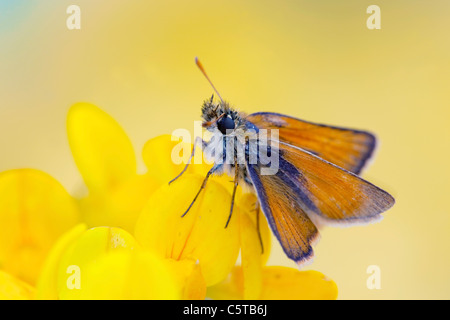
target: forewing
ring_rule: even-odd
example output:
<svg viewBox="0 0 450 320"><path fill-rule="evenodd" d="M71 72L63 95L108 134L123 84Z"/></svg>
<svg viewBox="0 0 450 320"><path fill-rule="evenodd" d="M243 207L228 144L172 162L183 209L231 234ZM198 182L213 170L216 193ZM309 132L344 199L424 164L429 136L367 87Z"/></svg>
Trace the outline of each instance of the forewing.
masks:
<svg viewBox="0 0 450 320"><path fill-rule="evenodd" d="M248 115L246 119L261 129L278 129L280 141L296 146L308 151L353 173L359 174L366 163L371 156L375 147L376 141L375 137L370 133L362 131L330 126L312 123L281 114L261 112Z"/></svg>
<svg viewBox="0 0 450 320"><path fill-rule="evenodd" d="M303 210L301 201L302 197L298 188L286 175L282 170L273 175L260 175L260 166L256 165L247 164L247 169L258 197L262 209L268 221L272 231L279 241L287 256L299 264L303 264L313 256L313 251L311 245L318 236L318 230L308 216Z"/></svg>

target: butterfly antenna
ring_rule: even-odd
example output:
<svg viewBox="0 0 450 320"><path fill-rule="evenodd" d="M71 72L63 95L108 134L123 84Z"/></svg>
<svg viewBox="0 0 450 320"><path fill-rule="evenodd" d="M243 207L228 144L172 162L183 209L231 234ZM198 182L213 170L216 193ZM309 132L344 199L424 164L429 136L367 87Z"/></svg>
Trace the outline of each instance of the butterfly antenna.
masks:
<svg viewBox="0 0 450 320"><path fill-rule="evenodd" d="M195 62L198 67L210 84L222 102L223 104L224 102L224 101L219 93L209 78L204 69L203 66L199 60L198 57L195 57Z"/></svg>

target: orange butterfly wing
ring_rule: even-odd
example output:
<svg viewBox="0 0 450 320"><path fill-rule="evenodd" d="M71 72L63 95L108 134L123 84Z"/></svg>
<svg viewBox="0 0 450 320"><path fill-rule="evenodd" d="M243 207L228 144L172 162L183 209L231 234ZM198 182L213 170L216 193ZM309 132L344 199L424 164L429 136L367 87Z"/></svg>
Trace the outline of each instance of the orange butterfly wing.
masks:
<svg viewBox="0 0 450 320"><path fill-rule="evenodd" d="M248 115L246 119L261 129L278 129L280 141L299 147L312 153L345 169L358 175L372 154L375 147L376 141L375 137L370 133L363 131L354 130L312 123L288 116L275 113L262 112Z"/></svg>
<svg viewBox="0 0 450 320"><path fill-rule="evenodd" d="M342 222L349 223L363 223L379 219L381 213L392 207L395 202L394 198L387 192L366 181L355 174L345 170L302 149L285 143L280 143L280 170L294 182L303 193L302 197L308 201L303 201L305 210L315 222L338 223ZM314 214L323 219L315 220Z"/></svg>
<svg viewBox="0 0 450 320"><path fill-rule="evenodd" d="M313 257L313 251L311 246L317 239L319 234L316 227L303 210L301 200L298 195L295 185L280 171L275 175L260 175L260 166L256 165L247 164L247 169L256 191L262 211L265 215L274 234L279 241L287 256L299 264L303 264Z"/></svg>

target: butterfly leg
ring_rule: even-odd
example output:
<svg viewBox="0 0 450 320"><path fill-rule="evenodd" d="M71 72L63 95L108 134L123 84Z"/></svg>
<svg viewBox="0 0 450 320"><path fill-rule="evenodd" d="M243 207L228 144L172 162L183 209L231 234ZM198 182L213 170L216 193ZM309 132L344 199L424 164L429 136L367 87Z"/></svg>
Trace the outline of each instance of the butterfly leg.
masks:
<svg viewBox="0 0 450 320"><path fill-rule="evenodd" d="M206 146L206 142L200 137L196 137L196 138L193 145L192 152L189 159L184 168L176 177L169 181L169 185L181 176L187 169L191 161L195 154L196 146L198 144L201 142L202 150L202 152L205 146Z"/></svg>
<svg viewBox="0 0 450 320"><path fill-rule="evenodd" d="M232 196L231 206L229 216L225 226L226 229L230 221L233 211L235 198L236 190L238 185L239 169L239 165L238 165L236 157L235 158L235 171L234 186Z"/></svg>
<svg viewBox="0 0 450 320"><path fill-rule="evenodd" d="M208 172L199 190L191 203L188 208L183 214L181 217L184 217L188 212L191 208L197 199L201 192L206 186L206 184L211 174L212 174L218 170L223 165L214 165Z"/></svg>
<svg viewBox="0 0 450 320"><path fill-rule="evenodd" d="M260 208L259 201L257 201L255 205L256 217L256 225L258 236L260 242L261 250L261 254L265 253L264 252L264 248L261 234L260 223Z"/></svg>

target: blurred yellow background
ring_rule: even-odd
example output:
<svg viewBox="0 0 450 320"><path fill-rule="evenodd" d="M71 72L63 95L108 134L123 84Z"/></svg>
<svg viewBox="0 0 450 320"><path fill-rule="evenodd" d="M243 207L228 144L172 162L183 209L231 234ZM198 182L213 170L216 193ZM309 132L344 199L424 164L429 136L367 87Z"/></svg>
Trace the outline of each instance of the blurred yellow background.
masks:
<svg viewBox="0 0 450 320"><path fill-rule="evenodd" d="M450 37L450 1L324 1L196 1L35 1L0 1L0 170L28 167L44 170L56 178L71 192L80 187L82 181L71 155L67 140L65 124L68 108L77 101L93 102L114 117L123 127L133 142L137 155L149 138L181 128L193 129L193 120L199 120L201 102L212 95L212 90L194 64L194 57L198 56L223 97L244 112L275 111L315 122L368 130L376 134L380 141L375 160L362 176L393 194L397 202L380 223L368 226L324 229L313 264L307 267L325 273L338 284L340 299L450 299L450 206L447 199L450 188L450 104ZM71 3L81 7L81 30L68 30L66 9ZM368 30L366 7L376 3L381 9L381 30ZM368 289L366 285L369 265L378 265L381 271L381 289ZM269 263L293 266L275 242Z"/></svg>

